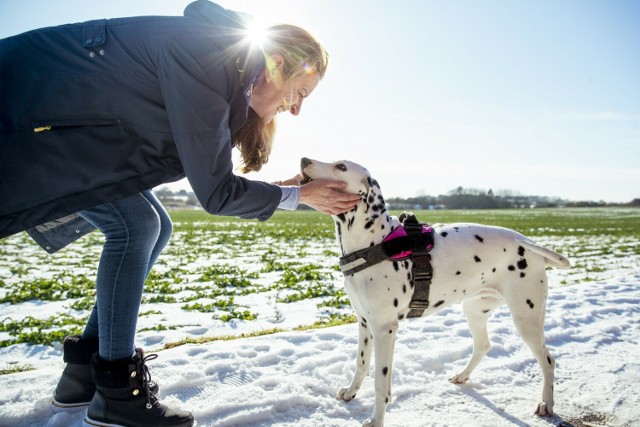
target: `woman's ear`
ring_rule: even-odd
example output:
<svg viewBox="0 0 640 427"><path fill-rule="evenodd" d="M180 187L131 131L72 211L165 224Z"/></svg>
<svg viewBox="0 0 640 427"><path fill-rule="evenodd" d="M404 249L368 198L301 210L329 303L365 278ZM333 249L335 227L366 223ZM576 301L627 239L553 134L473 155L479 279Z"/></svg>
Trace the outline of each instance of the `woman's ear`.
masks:
<svg viewBox="0 0 640 427"><path fill-rule="evenodd" d="M282 79L284 68L284 58L279 54L273 54L268 57L264 73L265 79L269 84L275 77L278 73L280 75L280 79Z"/></svg>

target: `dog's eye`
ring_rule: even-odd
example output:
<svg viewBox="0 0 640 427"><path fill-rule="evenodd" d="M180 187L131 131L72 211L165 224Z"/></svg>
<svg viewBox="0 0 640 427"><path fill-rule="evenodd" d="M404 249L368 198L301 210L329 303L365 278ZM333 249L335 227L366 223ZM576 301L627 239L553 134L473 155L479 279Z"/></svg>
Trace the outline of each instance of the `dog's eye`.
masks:
<svg viewBox="0 0 640 427"><path fill-rule="evenodd" d="M339 163L335 165L335 169L336 168L341 171L346 172L347 170L347 166L343 163Z"/></svg>

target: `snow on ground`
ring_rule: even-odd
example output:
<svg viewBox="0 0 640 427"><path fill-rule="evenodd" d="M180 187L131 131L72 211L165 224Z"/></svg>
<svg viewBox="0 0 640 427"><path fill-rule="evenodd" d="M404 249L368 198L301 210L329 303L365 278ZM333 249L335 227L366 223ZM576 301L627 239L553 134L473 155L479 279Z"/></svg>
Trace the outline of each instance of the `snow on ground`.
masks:
<svg viewBox="0 0 640 427"><path fill-rule="evenodd" d="M418 427L431 426L640 426L640 305L640 272L611 279L550 289L546 326L547 343L556 360L555 415L549 418L539 418L532 414L541 393L542 376L533 356L517 335L505 306L497 311L489 322L492 348L466 385L453 385L446 379L463 369L472 352L472 339L459 306L451 307L431 317L403 321L398 335L393 376L394 398L387 411L386 426ZM160 397L163 402L191 410L195 415L199 427L264 426L316 427L357 426L370 415L374 401L373 379L367 377L356 400L346 403L334 399L336 390L350 382L355 363L357 325L345 326L302 332L289 332L255 338L183 346L159 352L159 358L149 363L154 380L160 382ZM51 347L16 345L9 348L3 358L24 361L36 366L38 370L0 376L0 426L49 426L80 427L84 413L51 415L49 408L50 399L63 367L61 352Z"/></svg>

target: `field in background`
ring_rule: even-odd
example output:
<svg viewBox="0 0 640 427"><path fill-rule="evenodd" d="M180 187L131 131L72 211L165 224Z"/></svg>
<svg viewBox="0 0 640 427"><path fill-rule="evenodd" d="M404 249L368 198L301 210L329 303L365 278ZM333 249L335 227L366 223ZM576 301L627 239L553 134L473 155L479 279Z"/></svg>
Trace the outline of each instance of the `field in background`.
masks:
<svg viewBox="0 0 640 427"><path fill-rule="evenodd" d="M352 319L352 311L343 290L341 274L337 268L338 254L331 217L311 211L277 212L269 221L263 222L217 217L195 211L170 211L174 224L174 234L146 283L137 338L143 345L159 347L186 340L260 333L304 327L314 327ZM81 331L94 301L95 291L93 281L103 239L100 233L94 232L56 254L49 255L34 244L24 232L0 241L0 349L21 343L50 345L61 341L67 335ZM551 286L573 285L625 275L640 267L640 209L597 208L593 209L556 209L465 211L415 211L422 222L475 222L512 228L565 255L572 261L573 268L568 270L548 270Z"/></svg>

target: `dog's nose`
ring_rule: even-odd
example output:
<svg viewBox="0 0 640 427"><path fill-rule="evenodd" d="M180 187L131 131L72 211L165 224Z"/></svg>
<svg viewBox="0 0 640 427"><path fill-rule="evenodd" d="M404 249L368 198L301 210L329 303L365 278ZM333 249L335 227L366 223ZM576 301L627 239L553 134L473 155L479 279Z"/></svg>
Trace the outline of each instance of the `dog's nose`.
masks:
<svg viewBox="0 0 640 427"><path fill-rule="evenodd" d="M309 159L305 157L304 156L301 160L301 169L303 169L312 163L313 162Z"/></svg>

